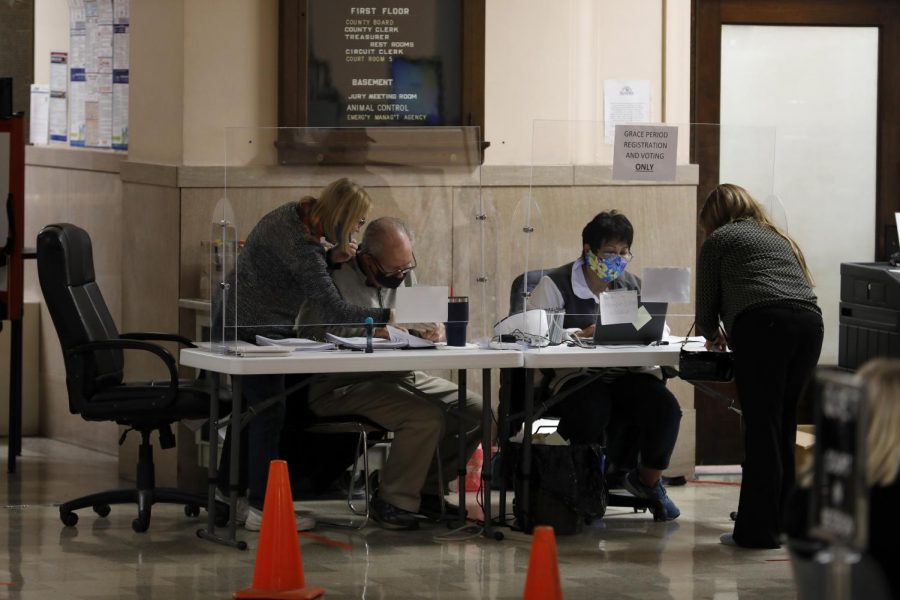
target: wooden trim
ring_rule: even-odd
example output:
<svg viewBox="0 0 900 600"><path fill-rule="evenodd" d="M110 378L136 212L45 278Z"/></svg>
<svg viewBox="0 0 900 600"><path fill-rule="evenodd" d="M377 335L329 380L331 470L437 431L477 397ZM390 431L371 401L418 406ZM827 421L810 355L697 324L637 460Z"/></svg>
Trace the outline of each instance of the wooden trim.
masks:
<svg viewBox="0 0 900 600"><path fill-rule="evenodd" d="M6 248L7 255L6 288L0 292L0 320L21 320L23 312L23 268L25 185L25 118L21 112L11 117L0 119L0 132L9 133L9 154L8 191L12 198L11 219L8 225L8 237L12 238L12 248ZM0 198L0 210L7 211L7 195ZM6 246L8 239L1 242Z"/></svg>
<svg viewBox="0 0 900 600"><path fill-rule="evenodd" d="M306 0L279 0L278 87L278 123L280 127L302 127L306 125L308 88L306 73L307 56L306 33Z"/></svg>
<svg viewBox="0 0 900 600"><path fill-rule="evenodd" d="M463 7L463 20L462 94L461 114L464 116L462 125L471 126L479 126L481 130L480 139L485 140L484 128L485 60L485 15L486 9L484 0L464 0Z"/></svg>
<svg viewBox="0 0 900 600"><path fill-rule="evenodd" d="M900 211L900 140L895 134L900 128L900 73L896 67L900 62L900 4L894 0L858 0L851 2L840 0L694 0L692 7L693 34L692 45L691 121L695 123L719 123L721 51L720 40L722 24L817 26L866 26L879 28L876 191L875 256L882 259L885 251L885 227L894 222L894 212ZM718 182L718 166L701 170L698 202L702 200L699 196ZM709 150L713 146L707 141L695 141L694 148L698 143ZM710 158L708 151L705 156L696 156L700 160ZM707 167L705 160L701 165Z"/></svg>
<svg viewBox="0 0 900 600"><path fill-rule="evenodd" d="M280 127L302 127L307 125L307 107L308 87L306 75L307 55L307 0L279 0L278 123ZM481 139L484 140L485 20L485 0L462 0L462 35L461 113L464 126L479 126Z"/></svg>
<svg viewBox="0 0 900 600"><path fill-rule="evenodd" d="M900 46L900 4L895 0L700 0L692 0L691 93L691 123L720 123L721 49L722 24L814 26L867 26L879 28L876 191L875 256L883 259L885 250L885 227L894 221L893 213L900 210L900 140L896 134L900 129ZM742 460L740 423L713 399L696 391L697 427L697 464L728 464ZM710 128L695 128L692 137L691 157L700 167L697 203L698 210L706 192L719 183L718 138ZM698 230L698 256L701 238Z"/></svg>

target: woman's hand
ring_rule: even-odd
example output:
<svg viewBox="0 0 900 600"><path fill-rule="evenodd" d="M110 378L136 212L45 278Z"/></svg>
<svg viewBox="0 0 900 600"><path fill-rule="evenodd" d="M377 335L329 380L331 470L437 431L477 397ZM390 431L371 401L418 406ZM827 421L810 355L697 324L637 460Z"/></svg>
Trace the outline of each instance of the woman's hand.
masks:
<svg viewBox="0 0 900 600"><path fill-rule="evenodd" d="M352 239L348 244L346 251L342 250L340 246L336 246L329 250L329 260L332 264L343 263L348 261L356 255L358 250L358 243Z"/></svg>
<svg viewBox="0 0 900 600"><path fill-rule="evenodd" d="M704 347L708 350L723 351L727 350L727 340L723 329L720 326L714 339L707 339Z"/></svg>

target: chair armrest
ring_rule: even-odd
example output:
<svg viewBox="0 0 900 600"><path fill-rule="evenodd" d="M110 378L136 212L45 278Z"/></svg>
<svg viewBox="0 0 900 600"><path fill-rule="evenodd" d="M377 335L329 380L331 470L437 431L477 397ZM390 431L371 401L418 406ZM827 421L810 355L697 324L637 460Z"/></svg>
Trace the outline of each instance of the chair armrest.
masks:
<svg viewBox="0 0 900 600"><path fill-rule="evenodd" d="M158 356L167 367L170 378L169 384L166 390L166 405L172 404L177 394L179 383L175 360L171 353L165 348L156 344L136 340L122 339L113 339L90 342L76 346L68 350L69 354L76 355L105 349L116 350L128 349L148 351Z"/></svg>
<svg viewBox="0 0 900 600"><path fill-rule="evenodd" d="M119 334L120 339L143 340L172 341L192 348L196 347L192 340L186 337L176 334L153 332L130 332Z"/></svg>

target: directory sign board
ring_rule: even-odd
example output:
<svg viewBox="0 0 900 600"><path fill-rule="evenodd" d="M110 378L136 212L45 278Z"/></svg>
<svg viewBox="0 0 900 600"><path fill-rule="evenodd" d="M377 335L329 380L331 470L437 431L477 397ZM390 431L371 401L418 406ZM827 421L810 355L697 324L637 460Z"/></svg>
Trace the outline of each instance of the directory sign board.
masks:
<svg viewBox="0 0 900 600"><path fill-rule="evenodd" d="M314 127L428 126L461 125L462 21L462 0L372 0L365 3L343 0L307 0L308 80L307 126Z"/></svg>

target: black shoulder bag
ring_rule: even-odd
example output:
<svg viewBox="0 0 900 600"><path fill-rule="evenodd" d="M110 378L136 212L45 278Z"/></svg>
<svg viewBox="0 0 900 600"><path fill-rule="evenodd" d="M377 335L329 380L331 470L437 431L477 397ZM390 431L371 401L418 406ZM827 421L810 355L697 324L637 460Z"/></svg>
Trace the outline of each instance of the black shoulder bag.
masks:
<svg viewBox="0 0 900 600"><path fill-rule="evenodd" d="M734 373L734 354L729 351L685 350L683 346L680 352L678 372L681 378L690 381L701 381L728 382L732 381ZM686 337L690 337L694 325L693 323Z"/></svg>

